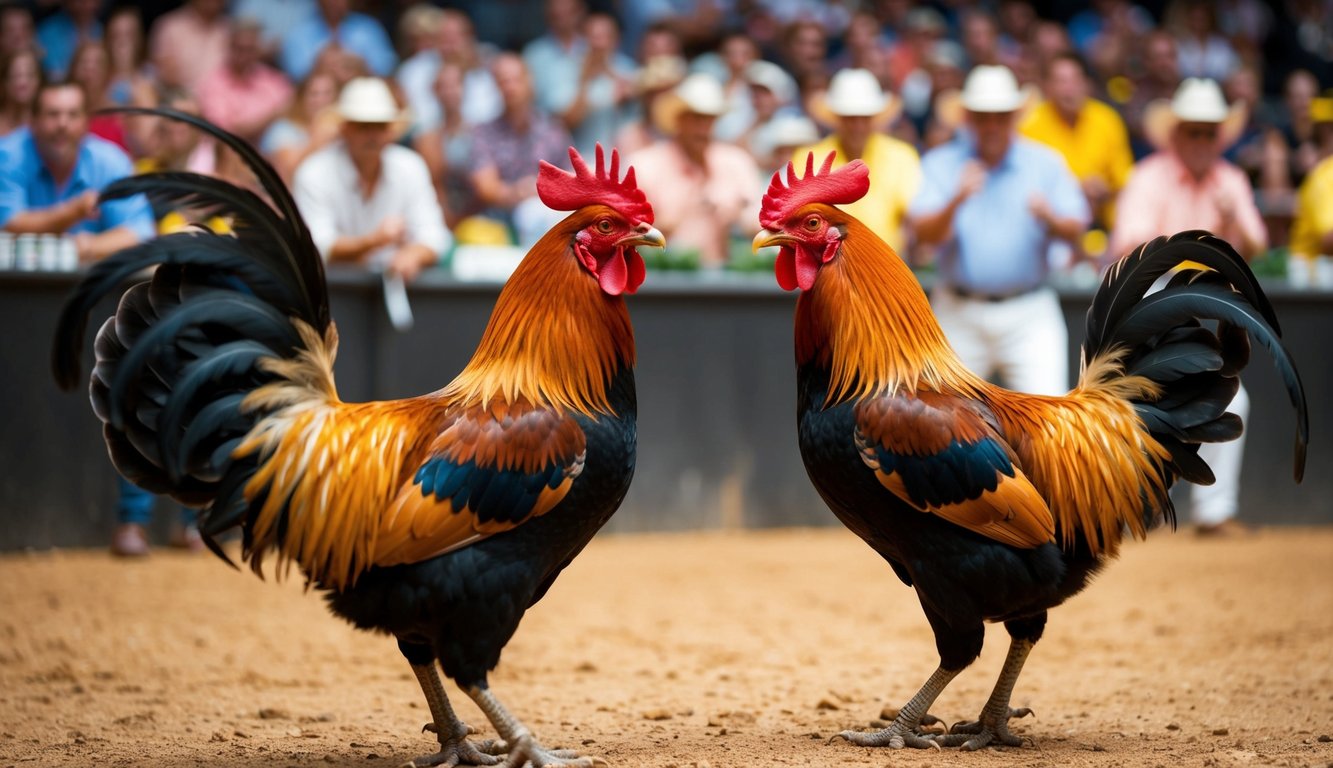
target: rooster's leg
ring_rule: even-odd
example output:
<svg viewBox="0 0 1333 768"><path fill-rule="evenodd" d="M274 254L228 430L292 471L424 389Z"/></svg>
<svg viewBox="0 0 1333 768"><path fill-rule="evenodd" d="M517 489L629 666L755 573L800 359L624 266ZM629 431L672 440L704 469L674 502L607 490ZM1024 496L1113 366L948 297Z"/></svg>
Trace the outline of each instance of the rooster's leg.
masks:
<svg viewBox="0 0 1333 768"><path fill-rule="evenodd" d="M939 721L927 713L930 706L961 669L946 669L942 666L936 670L913 698L900 709L893 723L887 728L872 732L844 731L836 735L857 746L901 748L940 748L933 738L922 735L919 728L923 725L931 725Z"/></svg>
<svg viewBox="0 0 1333 768"><path fill-rule="evenodd" d="M414 758L403 767L422 768L428 766L493 765L501 761L495 754L504 754L504 744L490 741L475 743L469 742L466 737L476 731L458 718L449 702L436 667L434 655L429 647L400 641L399 645L418 680L429 707L432 721L423 728L436 734L441 748L437 753Z"/></svg>
<svg viewBox="0 0 1333 768"><path fill-rule="evenodd" d="M528 763L534 768L558 767L577 768L590 768L607 765L601 758L583 757L571 750L550 750L538 743L528 728L508 711L490 691L484 682L466 689L468 694L487 717L508 746L508 754L503 763L505 768L520 768Z"/></svg>
<svg viewBox="0 0 1333 768"><path fill-rule="evenodd" d="M1010 732L1007 724L1010 718L1032 715L1032 710L1027 708L1014 709L1009 706L1013 690L1027 657L1042 633L1046 617L1044 613L1037 617L1005 623L1012 637L1010 648L996 684L977 721L955 724L948 735L936 737L941 746L957 746L965 750L977 750L996 742L1004 745L1017 747L1022 745L1022 739Z"/></svg>

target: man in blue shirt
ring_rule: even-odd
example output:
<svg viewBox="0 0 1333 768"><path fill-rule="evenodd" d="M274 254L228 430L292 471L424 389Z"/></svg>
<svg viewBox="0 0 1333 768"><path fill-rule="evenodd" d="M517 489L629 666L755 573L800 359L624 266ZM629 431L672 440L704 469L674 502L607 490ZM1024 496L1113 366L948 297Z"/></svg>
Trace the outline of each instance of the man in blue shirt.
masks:
<svg viewBox="0 0 1333 768"><path fill-rule="evenodd" d="M961 97L969 128L957 139L922 156L922 184L908 211L920 243L937 245L939 282L932 296L933 308L950 342L967 366L985 378L999 372L1006 386L1019 391L1055 395L1068 391L1067 331L1056 293L1046 285L1049 248L1053 240L1074 241L1085 231L1090 214L1079 184L1062 157L1052 150L1016 135L1016 116L1026 100L1010 71L1004 66L978 66L968 75Z"/></svg>
<svg viewBox="0 0 1333 768"><path fill-rule="evenodd" d="M81 262L94 261L153 236L154 225L149 205L142 196L98 204L99 191L116 180L133 174L131 161L116 145L88 134L85 94L78 84L45 84L39 89L30 128L6 140L0 150L0 228L15 234L34 233L73 234Z"/></svg>
<svg viewBox="0 0 1333 768"><path fill-rule="evenodd" d="M47 83L39 88L30 129L22 129L0 143L0 227L11 233L72 233L81 262L95 261L153 236L156 229L148 202L141 196L98 204L98 195L108 184L133 173L131 161L116 145L87 134L86 100L82 87L69 83ZM117 506L118 523L111 550L118 555L139 556L149 552L144 527L151 518L155 497L119 478L120 496ZM192 510L181 510L183 545L201 549Z"/></svg>
<svg viewBox="0 0 1333 768"><path fill-rule="evenodd" d="M318 10L285 35L280 56L281 67L294 82L305 80L324 46L334 43L363 59L373 74L388 78L397 64L397 54L383 26L371 16L351 11L349 0L318 0Z"/></svg>
<svg viewBox="0 0 1333 768"><path fill-rule="evenodd" d="M43 54L42 66L47 80L57 81L66 77L68 68L74 52L80 41L87 40L96 41L102 38L103 29L98 17L103 0L63 0L61 9L44 20L38 26L36 32L37 41Z"/></svg>

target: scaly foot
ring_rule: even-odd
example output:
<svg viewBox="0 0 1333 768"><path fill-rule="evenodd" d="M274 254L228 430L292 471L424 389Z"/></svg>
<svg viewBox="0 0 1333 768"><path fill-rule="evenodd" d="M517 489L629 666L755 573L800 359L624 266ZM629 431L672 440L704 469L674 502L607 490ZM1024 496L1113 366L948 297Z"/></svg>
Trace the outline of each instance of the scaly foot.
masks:
<svg viewBox="0 0 1333 768"><path fill-rule="evenodd" d="M489 740L474 743L467 740L466 736L479 732L475 728L459 723L463 727L451 737L440 738L441 750L433 754L421 756L403 764L402 768L426 768L436 766L451 768L455 766L492 766L501 762L501 756L506 754L507 746L503 741ZM423 728L423 732L430 732L438 734L439 730L434 723L428 723Z"/></svg>
<svg viewBox="0 0 1333 768"><path fill-rule="evenodd" d="M1007 723L1009 719L1033 715L1032 710L1028 708L1013 709L1009 708L1003 716L995 717L984 712L978 721L955 724L950 730L949 734L936 737L936 741L942 746L951 747L958 747L966 751L978 750L997 742L1002 745L1014 747L1022 746L1023 740L1009 731Z"/></svg>
<svg viewBox="0 0 1333 768"><path fill-rule="evenodd" d="M942 734L925 734L921 732L920 727L940 724L939 720L932 715L924 714L916 724L906 722L901 714L889 727L878 731L866 732L846 730L829 739L830 744L835 738L842 738L852 744L867 747L888 747L892 749L900 749L906 747L921 749L940 749L940 745L935 742L934 738L939 738Z"/></svg>
<svg viewBox="0 0 1333 768"><path fill-rule="evenodd" d="M528 733L524 732L515 739L503 764L505 768L521 768L525 765L530 765L534 768L604 768L609 765L602 758L583 756L572 750L549 750L542 746Z"/></svg>

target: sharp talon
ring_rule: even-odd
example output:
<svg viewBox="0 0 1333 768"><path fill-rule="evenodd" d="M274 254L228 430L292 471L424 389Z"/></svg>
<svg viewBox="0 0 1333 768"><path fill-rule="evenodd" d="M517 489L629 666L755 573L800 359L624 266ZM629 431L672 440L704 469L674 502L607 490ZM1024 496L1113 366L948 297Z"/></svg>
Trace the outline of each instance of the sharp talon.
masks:
<svg viewBox="0 0 1333 768"><path fill-rule="evenodd" d="M826 742L826 746L832 744L834 740L838 738L842 738L850 743L851 743L851 740L847 734L851 732L841 732L835 734L829 738Z"/></svg>
<svg viewBox="0 0 1333 768"><path fill-rule="evenodd" d="M429 722L422 726L422 733L429 732L438 734L438 728L433 722Z"/></svg>
<svg viewBox="0 0 1333 768"><path fill-rule="evenodd" d="M933 739L929 739L929 746L935 750L941 752L944 750L939 743Z"/></svg>
<svg viewBox="0 0 1333 768"><path fill-rule="evenodd" d="M1034 710L1025 707L1011 711L1011 717L1016 717L1020 718L1028 716L1035 716Z"/></svg>

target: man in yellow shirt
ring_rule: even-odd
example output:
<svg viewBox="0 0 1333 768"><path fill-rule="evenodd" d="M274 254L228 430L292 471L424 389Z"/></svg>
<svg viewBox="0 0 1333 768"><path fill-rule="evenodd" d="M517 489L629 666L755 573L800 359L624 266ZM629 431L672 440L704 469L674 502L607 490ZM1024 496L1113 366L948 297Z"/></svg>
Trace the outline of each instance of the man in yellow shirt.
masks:
<svg viewBox="0 0 1333 768"><path fill-rule="evenodd" d="M1052 58L1045 69L1042 86L1044 99L1025 116L1019 127L1020 134L1054 149L1063 155L1083 189L1096 223L1109 230L1113 222L1112 204L1118 192L1125 184L1134 161L1125 124L1116 111L1107 104L1090 98L1090 81L1085 64L1076 54L1064 53Z"/></svg>
<svg viewBox="0 0 1333 768"><path fill-rule="evenodd" d="M1290 236L1290 250L1294 256L1308 259L1318 255L1333 255L1333 91L1331 95L1314 99L1310 109L1317 144L1325 155L1321 161L1306 177L1299 190L1295 215Z"/></svg>
<svg viewBox="0 0 1333 768"><path fill-rule="evenodd" d="M897 112L892 99L884 93L876 77L866 69L844 69L835 74L826 93L815 101L812 109L821 121L835 126L834 133L816 144L799 148L792 157L798 168L803 169L808 152L814 152L817 165L831 151L836 152L834 169L859 158L869 167L870 187L866 195L857 202L840 207L855 216L899 253L905 255L906 238L902 227L906 212L918 188L921 176L919 155L911 145L882 133Z"/></svg>

